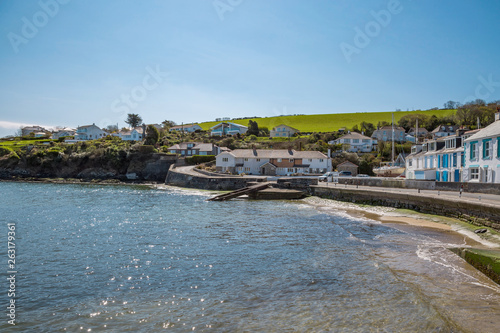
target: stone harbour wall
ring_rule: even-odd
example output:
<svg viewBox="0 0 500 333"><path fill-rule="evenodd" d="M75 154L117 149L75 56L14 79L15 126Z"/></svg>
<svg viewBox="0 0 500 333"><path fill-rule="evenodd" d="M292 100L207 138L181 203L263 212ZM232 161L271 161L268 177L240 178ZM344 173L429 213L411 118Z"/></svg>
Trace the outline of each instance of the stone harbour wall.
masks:
<svg viewBox="0 0 500 333"><path fill-rule="evenodd" d="M349 202L411 209L420 212L452 217L457 218L478 226L487 226L500 231L500 207L498 206L464 200L459 200L453 201L445 199L433 197L427 197L409 194L374 191L363 189L359 189L332 187L311 186L311 194L320 197Z"/></svg>

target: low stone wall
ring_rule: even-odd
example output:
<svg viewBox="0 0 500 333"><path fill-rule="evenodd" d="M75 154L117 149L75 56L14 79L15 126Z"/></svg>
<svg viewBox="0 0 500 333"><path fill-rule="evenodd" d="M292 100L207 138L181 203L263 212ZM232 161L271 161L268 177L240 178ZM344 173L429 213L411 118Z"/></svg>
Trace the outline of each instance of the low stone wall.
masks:
<svg viewBox="0 0 500 333"><path fill-rule="evenodd" d="M426 190L454 191L459 192L462 184L464 192L493 194L500 195L500 184L480 183L466 182L462 183L458 182L441 182L433 181L400 179L380 178L368 178L348 177L344 178L340 177L338 183L341 184L348 184L364 186L386 187L393 188L402 188Z"/></svg>
<svg viewBox="0 0 500 333"><path fill-rule="evenodd" d="M249 182L261 182L266 180L262 178L238 177L235 176L231 177L209 177L201 174L198 176L179 172L172 166L169 170L164 184L189 188L194 188L208 190L234 190L246 187Z"/></svg>
<svg viewBox="0 0 500 333"><path fill-rule="evenodd" d="M276 187L284 189L295 189L308 192L311 185L318 185L318 179L316 178L306 178L294 177L291 177L287 178L278 178Z"/></svg>
<svg viewBox="0 0 500 333"><path fill-rule="evenodd" d="M312 195L336 200L401 208L406 208L421 212L457 218L478 226L487 226L500 231L500 207L483 203L472 202L465 200L460 200L452 201L445 199L400 193L396 193L347 188L331 187L311 186L311 191Z"/></svg>

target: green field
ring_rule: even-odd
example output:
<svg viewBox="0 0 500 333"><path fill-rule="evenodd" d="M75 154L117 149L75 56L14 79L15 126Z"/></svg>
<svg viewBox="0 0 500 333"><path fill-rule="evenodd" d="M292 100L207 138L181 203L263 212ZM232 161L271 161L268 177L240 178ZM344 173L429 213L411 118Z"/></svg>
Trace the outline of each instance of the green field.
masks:
<svg viewBox="0 0 500 333"><path fill-rule="evenodd" d="M8 149L12 149L12 150L16 151L27 145L39 145L45 143L47 143L52 141L56 141L58 140L42 139L21 140L8 140L0 141L0 147L4 147Z"/></svg>
<svg viewBox="0 0 500 333"><path fill-rule="evenodd" d="M401 117L412 113L425 114L429 116L435 115L439 117L455 114L456 110L428 110L424 111L408 111L386 112L373 112L355 113L333 114L304 115L290 116L284 116L260 118L233 120L228 121L238 124L248 126L249 120L256 121L260 127L266 127L270 130L274 127L283 124L293 127L302 132L332 132L344 127L349 129L363 121L374 124L376 126L378 122L382 121L391 122L393 112L396 124ZM212 121L214 122L204 122L199 124L204 131L221 122Z"/></svg>

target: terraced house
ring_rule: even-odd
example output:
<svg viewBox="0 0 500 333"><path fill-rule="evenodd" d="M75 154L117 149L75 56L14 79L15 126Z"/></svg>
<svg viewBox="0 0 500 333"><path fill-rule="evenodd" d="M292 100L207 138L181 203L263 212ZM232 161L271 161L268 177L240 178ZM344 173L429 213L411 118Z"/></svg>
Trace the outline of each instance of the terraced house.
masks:
<svg viewBox="0 0 500 333"><path fill-rule="evenodd" d="M466 168L463 173L463 181L491 183L500 183L500 113L495 113L495 122L469 137L465 139L464 152L466 163Z"/></svg>
<svg viewBox="0 0 500 333"><path fill-rule="evenodd" d="M279 175L284 176L292 174L322 174L332 170L331 159L323 153L316 151L296 151L291 149L286 150L238 149L230 152L223 152L216 156L216 168L218 172L237 174L266 175L274 176Z"/></svg>

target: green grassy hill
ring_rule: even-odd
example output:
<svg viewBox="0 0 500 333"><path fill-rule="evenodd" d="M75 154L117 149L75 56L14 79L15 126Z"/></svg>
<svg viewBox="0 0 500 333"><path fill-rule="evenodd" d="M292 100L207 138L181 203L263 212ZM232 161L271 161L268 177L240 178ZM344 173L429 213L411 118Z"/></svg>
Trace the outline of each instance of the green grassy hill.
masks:
<svg viewBox="0 0 500 333"><path fill-rule="evenodd" d="M291 116L282 116L261 118L257 118L234 120L229 120L231 122L247 126L250 119L257 122L260 127L268 127L270 131L274 127L283 124L296 128L302 132L329 132L336 131L340 128L344 127L349 129L363 121L374 124L376 126L379 121L385 121L390 123L392 120L392 114L394 113L395 122L405 115L413 113L425 114L430 116L435 115L438 117L454 114L457 110L427 110L425 111L408 111L386 112L372 112L356 113L334 114L303 115ZM205 131L220 122L204 122L199 124Z"/></svg>

